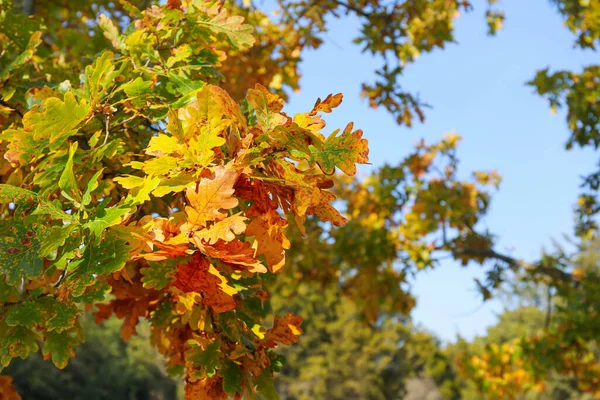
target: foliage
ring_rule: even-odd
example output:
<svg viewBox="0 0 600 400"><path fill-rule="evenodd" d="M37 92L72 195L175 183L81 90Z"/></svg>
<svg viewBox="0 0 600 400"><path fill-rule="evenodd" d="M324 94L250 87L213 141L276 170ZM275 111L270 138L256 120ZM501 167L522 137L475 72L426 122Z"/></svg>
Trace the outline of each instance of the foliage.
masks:
<svg viewBox="0 0 600 400"><path fill-rule="evenodd" d="M386 316L376 326L369 326L362 321L354 303L331 287L321 291L313 284L300 287L300 298L304 301L293 301L289 297L277 296L272 297L274 309L283 312L292 312L307 316L302 327L305 333L298 345L285 349L284 354L287 361L281 372L276 386L282 398L291 399L313 399L318 398L341 399L353 398L368 399L386 399L401 398L404 386L404 378L410 374L410 365L406 361L406 342L410 336L410 328Z"/></svg>
<svg viewBox="0 0 600 400"><path fill-rule="evenodd" d="M552 110L565 106L567 107L567 122L571 134L566 145L569 150L574 144L583 147L590 146L597 150L600 140L600 65L592 64L583 67L581 73L567 70L552 72L547 68L539 70L529 84L535 88L538 94L547 98ZM551 0L565 18L567 27L577 36L576 46L585 49L596 50L600 42L600 0ZM593 217L599 212L597 193L600 188L600 171L595 171L587 176L584 181L584 190L577 203L578 225L575 233L588 239L593 236L598 227Z"/></svg>
<svg viewBox="0 0 600 400"><path fill-rule="evenodd" d="M359 20L359 34L353 40L362 50L379 60L382 65L375 72L375 80L362 83L361 96L366 97L372 107L383 107L393 115L398 123L411 126L415 118L422 122L425 118L423 109L428 106L415 95L403 90L400 81L406 66L414 61L423 53L427 53L437 49L443 49L446 45L454 42L454 22L461 12L468 12L473 8L469 0L423 0L403 1L399 0L384 2L376 0L327 0L318 2L306 0L277 0L281 17L278 23L279 30L285 34L286 40L274 48L278 54L292 54L291 65L296 65L301 59L302 50L319 47L323 42L332 18L351 18ZM490 33L495 33L502 25L503 13L494 7L495 0L486 0L489 5L486 17L488 21ZM275 83L286 82L294 89L297 84L292 74L283 73L275 78Z"/></svg>
<svg viewBox="0 0 600 400"><path fill-rule="evenodd" d="M544 304L542 309L535 307L524 307L503 314L497 326L490 328L487 337L475 342L470 349L455 352L460 361L460 367L465 375L474 381L480 391L493 398L517 398L529 392L530 398L593 398L598 396L598 349L596 318L599 277L597 242L585 244L572 262L577 268L572 272L578 281L574 284L552 284L547 290L552 294L551 303ZM590 397L583 394L588 392Z"/></svg>
<svg viewBox="0 0 600 400"><path fill-rule="evenodd" d="M114 314L124 320L120 335L127 341L134 333L140 316L151 321L151 340L166 358L171 373L186 371L188 398L219 398L272 392L272 375L280 363L274 348L296 342L302 319L291 314L275 318L271 327L261 325L269 310L263 302L262 275L278 273L283 267L289 243L283 230L288 223L280 212L293 212L298 226L312 213L338 226L346 222L332 205L331 180L327 177L336 167L348 174L355 174L355 163L367 163L367 141L349 124L342 133L320 134L325 124L318 114L339 106L341 95L319 100L312 111L291 117L282 112L283 101L259 84L237 102L218 86L220 61L227 50L245 49L253 44L252 28L218 4L203 1L171 2L141 10L129 3L100 15L95 30L106 38L93 62L69 63L71 46L60 47L61 33L54 43L39 39L50 32L43 24L44 13L31 19L12 12L10 4L3 3L3 41L8 41L6 56L22 60L4 76L2 92L8 114L2 121L3 181L0 190L2 201L2 301L0 360L6 367L15 356L25 358L41 346L44 357L63 369L84 337L79 317L81 307L95 305L97 323ZM26 46L11 34L30 34L13 28L25 19L33 31ZM40 87L31 76L51 77ZM90 33L78 31L80 39ZM103 302L109 292L112 300Z"/></svg>
<svg viewBox="0 0 600 400"><path fill-rule="evenodd" d="M597 276L574 266L573 258L560 252L526 263L494 250L495 236L480 226L501 179L496 172L475 172L466 179L459 178L457 148L460 137L452 132L435 144L419 143L407 157L377 170L364 180L355 179L356 165L369 162L367 142L351 124L326 136L322 114L331 112L342 100L341 94L327 96L306 113L289 116L282 110L289 91L298 89L303 51L320 46L332 18L357 18L362 27L355 42L383 62L375 81L362 84L362 93L372 105L387 108L401 125L424 119L424 103L399 85L402 72L418 55L452 43L455 17L472 8L467 0L378 1L374 0L278 0L278 16L272 18L248 1L170 0L162 3L142 0L72 2L66 7L49 2L0 0L0 305L0 364L39 350L59 368L65 368L84 338L81 310L94 306L98 324L113 315L123 320L121 337L132 338L141 317L150 321L150 340L166 359L170 374L185 373L187 398L274 397L273 375L284 363L276 348L297 342L304 329L311 347L323 335L344 337L356 348L366 343L368 349L355 372L336 365L346 356L336 344L301 357L328 370L319 377L291 365L287 371L308 381L361 376L361 385L339 385L335 396L388 397L401 392L402 380L393 385L386 374L403 376L411 345L428 355L417 369L446 384L445 395L457 396L451 374L429 338L411 337L404 326L415 303L407 278L449 256L465 266L474 261L486 267L486 280L476 282L485 300L514 272L524 273L527 280L542 281L561 299L546 330L524 340L489 346L463 367L487 396L514 396L552 374L576 374L579 389L597 394L600 384L594 352L597 326L583 322L597 302ZM590 64L581 72L540 70L530 83L554 108L566 105L571 137L566 145L598 146L598 67ZM581 48L596 49L598 38L599 0L553 0ZM599 173L592 173L578 204L578 234L587 239L595 237ZM491 35L500 28L505 15L488 0L487 19ZM331 387L315 384L312 392L289 382L286 389L299 395L319 396ZM335 311L323 325L319 309L326 304ZM287 307L276 303L296 295L305 302ZM301 316L315 312L315 317L301 328ZM0 391L10 393L10 382L3 378ZM279 315L272 318L269 292ZM323 292L322 304L310 295Z"/></svg>
<svg viewBox="0 0 600 400"><path fill-rule="evenodd" d="M57 399L61 398L78 399L176 399L177 383L166 376L162 368L162 359L155 349L151 347L149 339L149 324L142 324L138 328L138 333L126 344L119 335L121 322L116 318L111 318L97 327L90 315L84 315L81 319L86 332L86 342L76 349L76 358L63 370L56 369L49 361L45 361L36 353L24 360L16 360L2 372L13 377L19 393L26 399Z"/></svg>

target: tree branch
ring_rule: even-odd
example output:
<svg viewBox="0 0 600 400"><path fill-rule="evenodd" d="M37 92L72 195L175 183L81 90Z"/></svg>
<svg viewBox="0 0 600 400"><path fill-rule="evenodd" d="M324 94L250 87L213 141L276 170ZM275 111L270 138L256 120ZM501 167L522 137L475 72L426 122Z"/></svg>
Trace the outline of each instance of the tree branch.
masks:
<svg viewBox="0 0 600 400"><path fill-rule="evenodd" d="M555 279L567 282L572 282L573 278L572 275L557 268L534 264L505 255L496 252L490 249L483 249L461 248L463 249L450 250L454 255L478 256L501 261L516 269L517 268L521 268L533 273L540 273Z"/></svg>
<svg viewBox="0 0 600 400"><path fill-rule="evenodd" d="M351 11L357 14L366 18L370 18L374 15L367 13L362 10L351 5L338 0L332 0L332 2L347 9L349 11Z"/></svg>

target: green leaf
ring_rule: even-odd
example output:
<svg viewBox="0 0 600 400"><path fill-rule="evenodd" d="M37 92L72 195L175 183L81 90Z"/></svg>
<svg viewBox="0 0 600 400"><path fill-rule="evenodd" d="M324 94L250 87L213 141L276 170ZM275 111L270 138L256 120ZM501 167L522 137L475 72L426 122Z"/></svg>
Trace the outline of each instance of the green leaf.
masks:
<svg viewBox="0 0 600 400"><path fill-rule="evenodd" d="M222 367L219 371L219 375L223 378L223 389L228 395L233 396L237 393L242 393L243 389L241 383L243 379L243 374L239 366L234 362L227 359L223 360Z"/></svg>
<svg viewBox="0 0 600 400"><path fill-rule="evenodd" d="M20 55L12 59L9 65L3 67L3 68L0 72L0 82L6 81L10 76L10 72L17 69L29 61L34 54L37 48L42 42L42 31L33 32L25 49Z"/></svg>
<svg viewBox="0 0 600 400"><path fill-rule="evenodd" d="M172 84L176 92L181 95L176 101L171 104L172 109L180 108L192 102L196 98L196 94L201 90L205 83L201 81L195 81L184 75L182 73L178 74L169 71L168 76L170 84Z"/></svg>
<svg viewBox="0 0 600 400"><path fill-rule="evenodd" d="M37 208L30 215L49 215L54 219L65 221L72 220L72 216L64 212L60 207L60 202L55 202L58 204L40 198L37 193L11 185L5 184L0 184L0 204L6 204L13 203L19 206L24 206L31 203L37 203Z"/></svg>
<svg viewBox="0 0 600 400"><path fill-rule="evenodd" d="M143 167L143 171L152 176L162 176L167 175L171 173L178 168L179 159L169 156L163 156L154 158L144 163Z"/></svg>
<svg viewBox="0 0 600 400"><path fill-rule="evenodd" d="M73 170L73 158L78 147L78 143L76 141L70 145L69 154L67 162L59 179L58 186L66 193L70 196L72 196L79 200L80 200L80 194L78 190L78 183L75 177Z"/></svg>
<svg viewBox="0 0 600 400"><path fill-rule="evenodd" d="M137 77L136 79L121 86L121 87L129 97L137 97L145 94L149 92L149 90L153 85L153 81L144 81L141 77Z"/></svg>
<svg viewBox="0 0 600 400"><path fill-rule="evenodd" d="M64 279L65 283L71 290L71 294L75 297L83 295L87 287L95 284L97 276L109 274L117 271L123 268L129 259L129 248L126 244L125 240L116 239L108 233L105 238L97 244L92 242L87 244L83 253L83 257L68 264L68 273Z"/></svg>
<svg viewBox="0 0 600 400"><path fill-rule="evenodd" d="M190 174L185 174L163 179L162 178L159 185L152 193L153 196L160 197L172 192L174 193L178 193L186 189L190 184L196 180L194 176Z"/></svg>
<svg viewBox="0 0 600 400"><path fill-rule="evenodd" d="M77 295L73 295L73 302L80 304L93 304L102 301L106 299L106 295L111 292L111 287L107 284L103 282L96 280L90 285L85 288L85 292L81 294Z"/></svg>
<svg viewBox="0 0 600 400"><path fill-rule="evenodd" d="M5 280L1 275L0 277L0 304L3 303L8 302L19 297L19 291L16 287L8 285Z"/></svg>
<svg viewBox="0 0 600 400"><path fill-rule="evenodd" d="M46 327L48 331L52 331L61 332L68 329L72 328L74 325L79 311L76 307L65 304L58 301L54 301L52 305L51 310L52 317L48 321Z"/></svg>
<svg viewBox="0 0 600 400"><path fill-rule="evenodd" d="M4 158L13 163L25 166L39 159L44 155L44 151L50 141L47 139L35 139L33 132L28 132L23 129L6 129L4 132L0 133L0 139L7 142Z"/></svg>
<svg viewBox="0 0 600 400"><path fill-rule="evenodd" d="M116 71L113 62L114 54L109 51L105 51L95 61L92 65L88 65L85 69L85 73L83 76L85 90L92 105L95 105L102 101L110 92L110 91L115 84L115 79L120 75L121 71Z"/></svg>
<svg viewBox="0 0 600 400"><path fill-rule="evenodd" d="M38 201L38 197L36 193L31 191L7 184L0 184L0 204L6 204L13 203L20 206Z"/></svg>
<svg viewBox="0 0 600 400"><path fill-rule="evenodd" d="M216 373L216 371L220 364L220 357L222 354L217 341L213 341L206 346L206 350L203 350L199 345L193 345L186 353L186 361L193 363L194 367L199 367L202 372L200 375L196 374L193 376L200 379L203 378L202 373L209 377L213 377Z"/></svg>
<svg viewBox="0 0 600 400"><path fill-rule="evenodd" d="M274 385L274 381L273 377L269 373L267 369L260 375L256 381L257 389L262 396L265 400L279 400L279 396L276 390Z"/></svg>
<svg viewBox="0 0 600 400"><path fill-rule="evenodd" d="M29 217L26 221L0 221L0 272L6 276L7 283L14 286L21 283L22 279L30 279L38 277L41 275L43 264L43 259L37 255L43 241L46 235L46 227L38 222L31 222Z"/></svg>
<svg viewBox="0 0 600 400"><path fill-rule="evenodd" d="M168 68L172 68L175 64L181 61L186 61L189 58L193 55L193 49L189 44L184 44L173 50L175 54L168 58L166 65Z"/></svg>
<svg viewBox="0 0 600 400"><path fill-rule="evenodd" d="M160 182L160 178L156 177L151 178L147 177L144 177L142 185L134 188L130 191L128 195L125 199L125 203L129 206L134 206L142 204L145 202L150 200L150 193L157 188Z"/></svg>
<svg viewBox="0 0 600 400"><path fill-rule="evenodd" d="M32 215L49 215L52 219L64 221L73 221L73 216L69 214L62 210L61 205L59 200L55 200L52 202L38 198L38 206L32 213Z"/></svg>
<svg viewBox="0 0 600 400"><path fill-rule="evenodd" d="M215 5L205 13L200 13L196 14L197 19L196 22L199 26L205 27L216 34L221 34L225 36L230 44L236 49L242 49L251 47L256 42L252 35L253 29L250 25L243 24L244 20L243 16L228 16L226 8L220 9Z"/></svg>
<svg viewBox="0 0 600 400"><path fill-rule="evenodd" d="M50 144L62 138L69 134L83 122L86 118L91 109L90 105L83 100L79 104L71 91L64 94L64 101L56 97L51 97L45 100L42 112L39 105L34 105L32 110L25 114L23 118L23 123L25 131L32 132L35 140L49 139Z"/></svg>
<svg viewBox="0 0 600 400"><path fill-rule="evenodd" d="M72 224L61 226L56 226L51 229L48 234L45 238L41 245L38 253L40 257L45 257L62 246L63 246L70 233L75 229L76 225Z"/></svg>
<svg viewBox="0 0 600 400"><path fill-rule="evenodd" d="M69 221L73 219L73 217L65 212L60 207L60 202L56 200L56 204L50 201L40 198L37 193L11 185L0 184L0 204L6 204L13 203L24 208L26 204L37 203L37 208L30 215L49 215L54 219L65 221Z"/></svg>
<svg viewBox="0 0 600 400"><path fill-rule="evenodd" d="M317 162L324 173L330 175L334 173L336 166L345 173L352 176L356 173L356 163L363 164L368 162L368 141L362 138L362 130L352 132L353 124L351 123L346 126L342 135L337 136L339 129L335 131L325 140L322 151L311 145L311 151L313 156L311 162Z"/></svg>
<svg viewBox="0 0 600 400"><path fill-rule="evenodd" d="M73 347L79 344L80 342L76 336L69 332L64 332L60 333L56 332L48 332L45 339L42 349L42 352L45 357L51 356L51 359L57 368L63 369L67 366L68 362L71 358L75 357L75 353Z"/></svg>
<svg viewBox="0 0 600 400"><path fill-rule="evenodd" d="M0 364L7 367L13 358L20 357L23 359L27 358L31 352L35 352L38 350L38 346L37 342L41 337L26 327L20 326L10 327L4 323L0 323Z"/></svg>
<svg viewBox="0 0 600 400"><path fill-rule="evenodd" d="M159 290L165 287L174 280L178 262L177 259L168 259L163 261L153 262L148 262L149 266L141 269L140 271L143 276L141 280L145 288L153 288Z"/></svg>
<svg viewBox="0 0 600 400"><path fill-rule="evenodd" d="M30 328L34 327L42 322L41 311L41 305L36 302L27 302L23 304L10 306L6 320L7 326L24 326Z"/></svg>
<svg viewBox="0 0 600 400"><path fill-rule="evenodd" d="M81 202L83 206L87 206L91 201L91 194L94 190L98 188L99 184L99 179L102 174L104 170L104 168L102 168L94 174L90 180L89 180L85 191L82 197L82 202Z"/></svg>
<svg viewBox="0 0 600 400"><path fill-rule="evenodd" d="M84 228L89 229L92 234L97 238L101 238L101 233L107 228L119 224L122 220L123 216L125 216L131 209L131 207L127 206L120 205L118 206L102 209L96 217L92 220L84 224Z"/></svg>

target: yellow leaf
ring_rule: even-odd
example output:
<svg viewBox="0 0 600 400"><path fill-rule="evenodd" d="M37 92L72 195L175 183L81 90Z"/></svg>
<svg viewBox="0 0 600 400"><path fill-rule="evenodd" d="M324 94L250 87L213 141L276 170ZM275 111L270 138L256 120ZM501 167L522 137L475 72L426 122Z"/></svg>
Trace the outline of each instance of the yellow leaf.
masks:
<svg viewBox="0 0 600 400"><path fill-rule="evenodd" d="M209 228L196 233L195 236L211 244L215 244L220 239L228 242L235 239L237 234L238 235L245 231L246 227L245 221L247 218L243 217L240 212L214 224Z"/></svg>
<svg viewBox="0 0 600 400"><path fill-rule="evenodd" d="M190 205L185 208L190 223L202 226L206 226L208 221L217 221L221 220L226 216L219 210L226 209L232 209L238 205L238 200L233 197L234 190L233 187L239 174L238 171L219 166L215 169L212 178L202 178L197 187L188 188L185 193Z"/></svg>
<svg viewBox="0 0 600 400"><path fill-rule="evenodd" d="M162 134L152 137L150 141L148 146L145 151L147 154L155 156L168 155L178 152L181 145L180 145L175 137Z"/></svg>

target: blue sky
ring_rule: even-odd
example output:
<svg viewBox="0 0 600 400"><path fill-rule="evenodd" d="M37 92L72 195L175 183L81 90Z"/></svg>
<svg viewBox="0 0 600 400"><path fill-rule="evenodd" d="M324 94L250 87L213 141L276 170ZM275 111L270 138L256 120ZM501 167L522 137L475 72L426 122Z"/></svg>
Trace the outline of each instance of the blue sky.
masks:
<svg viewBox="0 0 600 400"><path fill-rule="evenodd" d="M567 153L563 147L568 135L563 111L553 116L546 102L524 84L541 68L578 70L584 65L597 60L597 54L573 49L573 35L564 27L560 17L547 0L504 0L501 4L507 15L504 28L496 37L487 37L486 32L484 0L474 0L475 10L456 21L456 44L423 56L407 69L402 82L404 87L420 94L422 100L432 105L425 123L411 128L399 127L383 109L373 110L359 97L360 83L370 78L379 64L350 42L357 34L357 22L352 20L333 21L324 46L318 50L306 53L302 69L301 92L292 95L286 110L291 113L309 111L316 98L339 92L344 93L344 104L327 118L328 129L343 127L350 120L363 130L370 143L370 157L374 168L386 162L395 163L405 156L422 136L431 143L453 129L464 137L459 149L460 169L465 176L473 170L498 170L504 178L500 190L494 197L490 213L483 224L500 237L498 249L518 257L529 259L537 257L544 246L550 248L552 238L559 239L563 233L571 234L573 226L573 205L576 199L581 175L591 171L597 161L592 152L575 149ZM414 320L446 341L455 339L457 333L467 338L484 333L486 328L496 320L495 313L503 308L497 301L482 304L472 279L483 275L476 265L464 268L450 261L435 270L420 273L412 285L419 302L413 314ZM361 168L363 173L369 172L369 166Z"/></svg>

